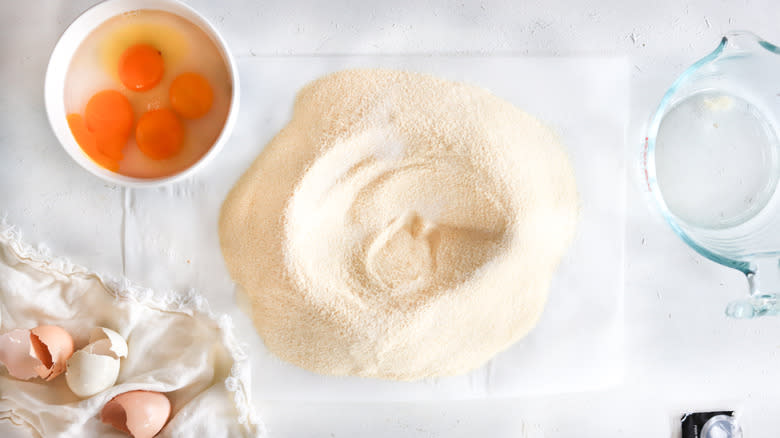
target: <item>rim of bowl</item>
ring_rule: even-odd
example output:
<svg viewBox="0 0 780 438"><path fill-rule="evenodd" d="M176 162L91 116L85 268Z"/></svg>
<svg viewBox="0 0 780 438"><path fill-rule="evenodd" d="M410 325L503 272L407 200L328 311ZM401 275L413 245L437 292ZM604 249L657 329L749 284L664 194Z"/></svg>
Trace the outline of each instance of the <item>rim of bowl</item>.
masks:
<svg viewBox="0 0 780 438"><path fill-rule="evenodd" d="M66 28L58 40L50 57L45 76L44 90L45 106L49 124L62 148L83 168L104 181L129 187L157 187L185 179L201 169L219 153L231 135L237 120L240 103L240 87L237 65L223 37L210 21L190 6L178 0L107 0L84 11ZM174 14L190 22L208 35L215 44L227 68L232 87L230 104L227 116L219 135L208 151L190 166L174 174L155 178L144 178L132 177L113 172L98 165L84 153L73 137L67 123L64 99L64 87L65 79L73 55L86 37L107 20L120 14L139 10L160 10Z"/></svg>

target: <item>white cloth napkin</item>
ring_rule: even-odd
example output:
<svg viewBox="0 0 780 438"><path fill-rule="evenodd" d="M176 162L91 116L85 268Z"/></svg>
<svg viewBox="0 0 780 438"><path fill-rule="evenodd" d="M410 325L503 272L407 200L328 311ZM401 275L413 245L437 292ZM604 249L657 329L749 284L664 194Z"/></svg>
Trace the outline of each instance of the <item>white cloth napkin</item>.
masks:
<svg viewBox="0 0 780 438"><path fill-rule="evenodd" d="M80 399L69 390L63 375L48 383L38 379L23 381L12 378L0 364L0 418L35 436L52 437L127 436L100 422L99 416L102 407L114 396L127 391L141 389L164 392L173 403L170 420L158 437L262 437L264 431L251 406L249 395L249 370L247 357L233 337L230 318L213 314L204 298L193 293L160 295L125 282L110 280L62 259L53 259L41 251L24 245L12 228L0 225L0 334L16 328L27 329L46 324L61 326L73 335L76 349L86 345L90 329L99 325L117 331L128 341L129 353L122 361L119 378L115 386L90 398Z"/></svg>

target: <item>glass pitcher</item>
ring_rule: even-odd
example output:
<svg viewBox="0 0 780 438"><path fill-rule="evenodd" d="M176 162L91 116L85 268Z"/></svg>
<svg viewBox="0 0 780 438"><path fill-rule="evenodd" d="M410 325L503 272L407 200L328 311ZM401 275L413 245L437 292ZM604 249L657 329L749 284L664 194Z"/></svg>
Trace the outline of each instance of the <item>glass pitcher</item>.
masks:
<svg viewBox="0 0 780 438"><path fill-rule="evenodd" d="M780 314L780 196L777 189L780 166L778 135L780 111L780 48L750 33L741 31L725 34L716 49L683 72L666 93L650 122L641 158L643 175L651 196L664 218L684 241L702 255L716 262L743 272L748 280L749 296L730 302L726 309L727 315L740 318Z"/></svg>

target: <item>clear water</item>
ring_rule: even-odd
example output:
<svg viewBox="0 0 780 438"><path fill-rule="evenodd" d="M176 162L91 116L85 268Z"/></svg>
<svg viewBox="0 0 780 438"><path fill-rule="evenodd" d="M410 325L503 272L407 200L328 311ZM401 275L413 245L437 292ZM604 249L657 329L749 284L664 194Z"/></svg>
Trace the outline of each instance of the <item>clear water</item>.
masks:
<svg viewBox="0 0 780 438"><path fill-rule="evenodd" d="M674 106L663 119L656 138L656 175L662 195L671 213L691 228L720 229L737 226L751 219L768 204L776 188L779 173L777 136L772 126L755 106L741 98L711 90L691 95Z"/></svg>

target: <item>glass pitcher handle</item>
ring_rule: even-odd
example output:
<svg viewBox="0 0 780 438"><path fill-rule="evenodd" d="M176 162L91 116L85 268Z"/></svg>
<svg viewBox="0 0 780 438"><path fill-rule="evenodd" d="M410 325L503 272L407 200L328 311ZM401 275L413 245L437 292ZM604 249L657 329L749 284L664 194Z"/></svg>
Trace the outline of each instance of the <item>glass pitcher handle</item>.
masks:
<svg viewBox="0 0 780 438"><path fill-rule="evenodd" d="M726 307L726 314L730 317L743 319L747 319L762 316L780 315L780 306L778 306L778 301L776 295L767 295L763 297L756 297L752 296L748 298L733 301Z"/></svg>
<svg viewBox="0 0 780 438"><path fill-rule="evenodd" d="M780 304L777 293L768 293L772 290L780 291L780 270L778 266L777 261L773 261L774 267L767 266L766 262L757 266L755 271L746 274L749 286L750 293L749 297L733 301L726 307L726 314L730 317L744 319L762 316L773 316L780 315ZM763 264L764 270L760 269Z"/></svg>

